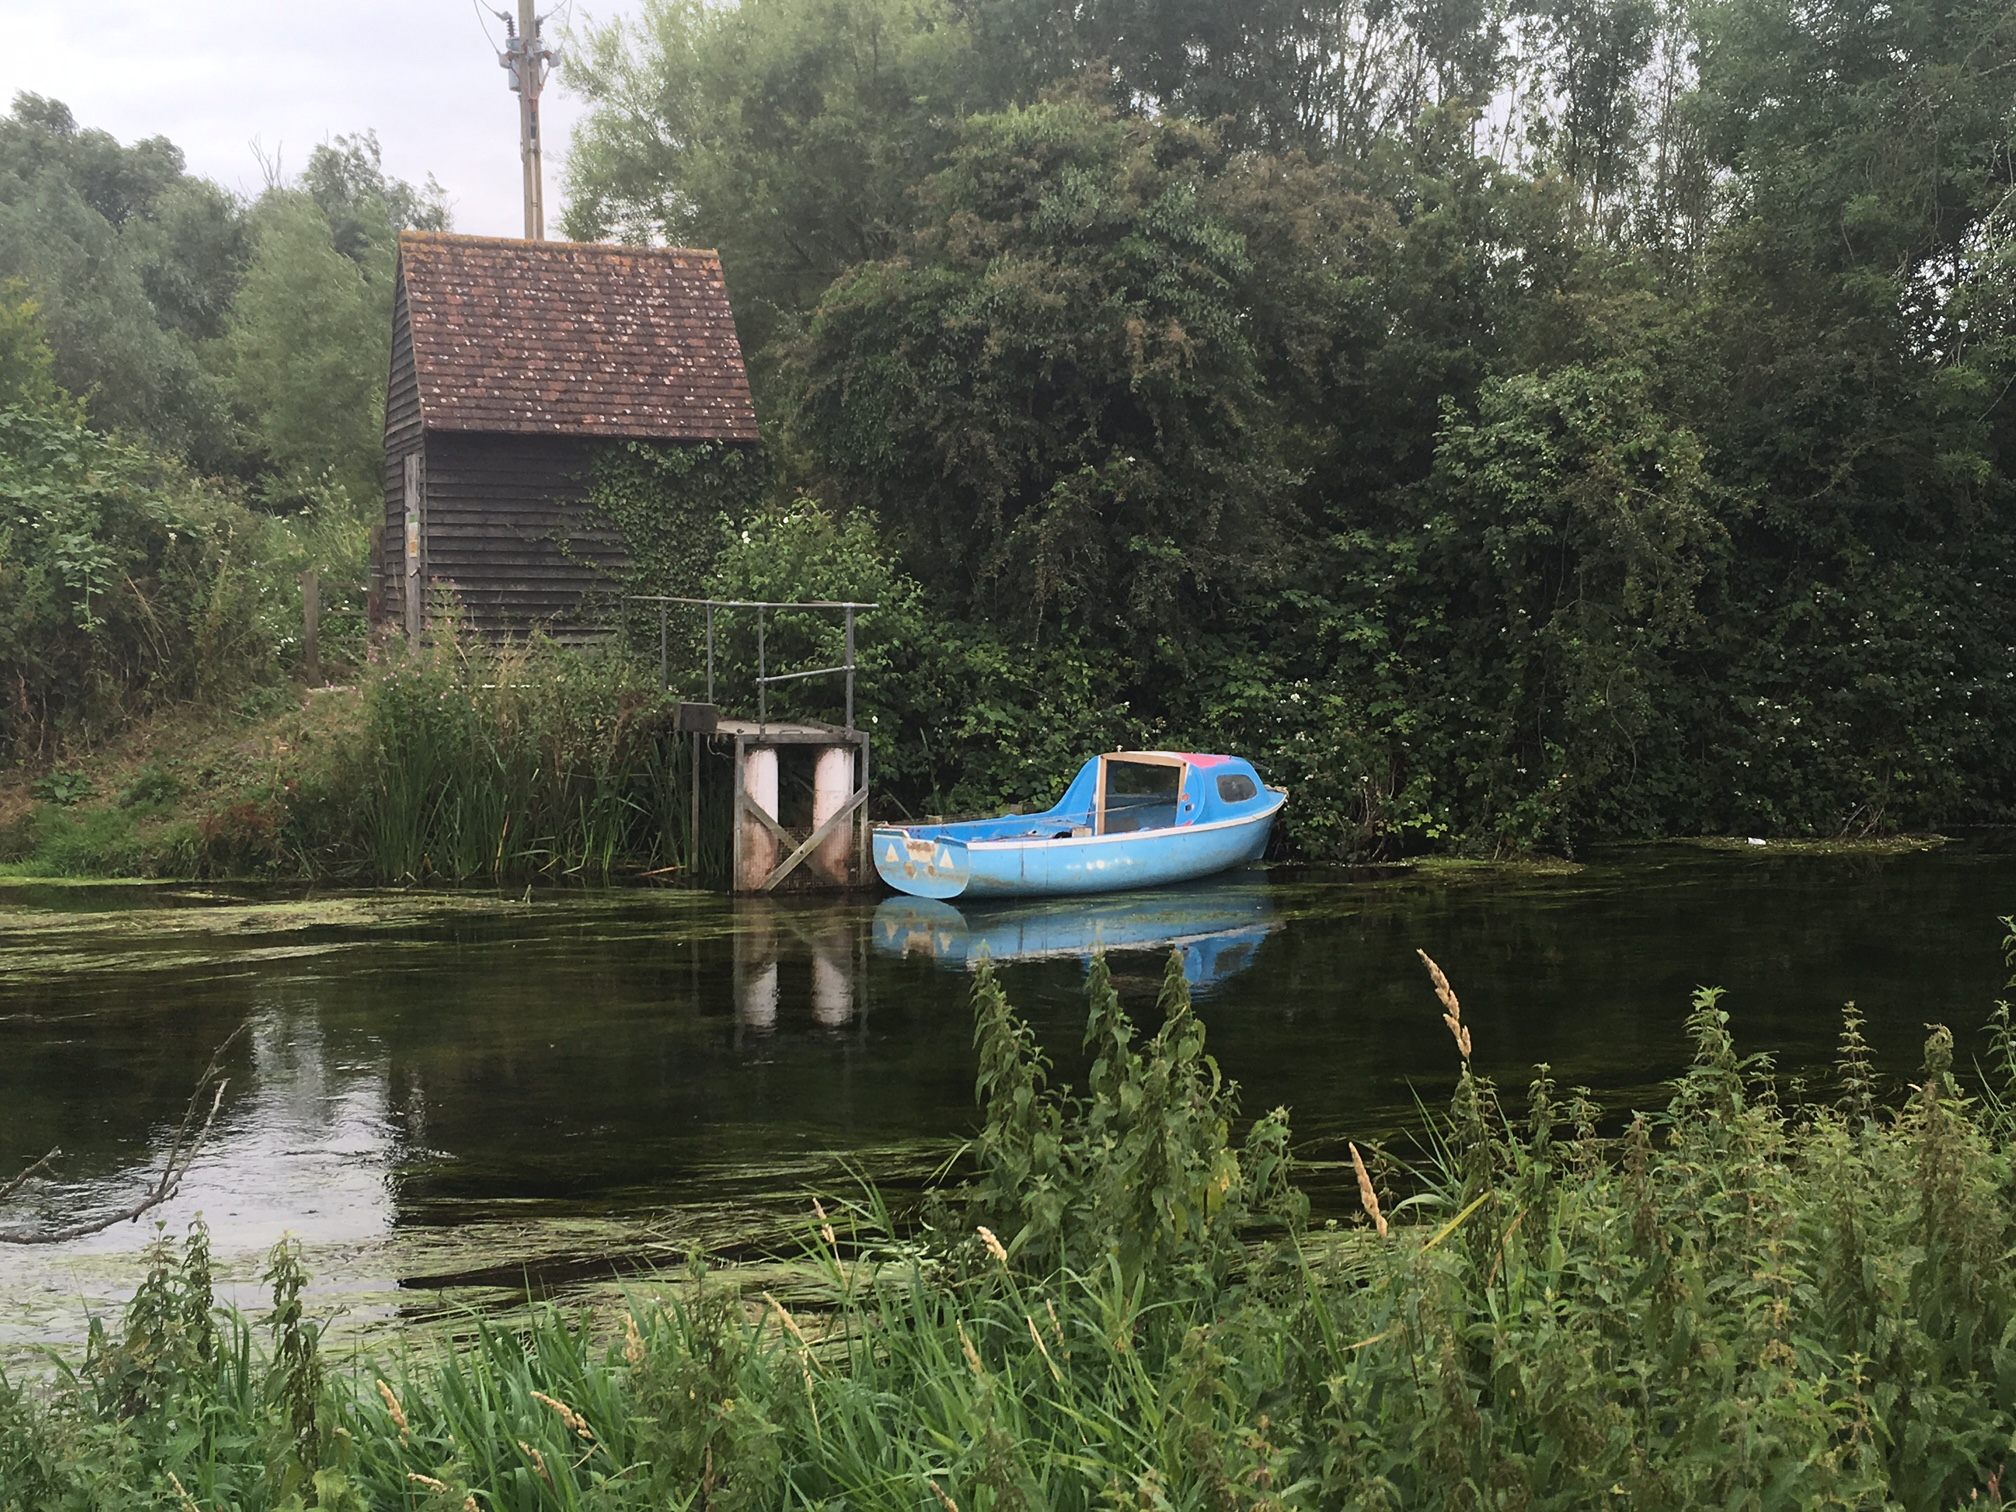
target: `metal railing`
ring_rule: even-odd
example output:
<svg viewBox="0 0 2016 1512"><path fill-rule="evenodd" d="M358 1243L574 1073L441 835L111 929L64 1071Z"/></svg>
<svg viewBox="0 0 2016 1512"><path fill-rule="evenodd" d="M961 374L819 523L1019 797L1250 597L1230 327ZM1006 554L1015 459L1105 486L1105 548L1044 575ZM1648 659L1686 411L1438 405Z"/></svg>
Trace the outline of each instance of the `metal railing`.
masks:
<svg viewBox="0 0 2016 1512"><path fill-rule="evenodd" d="M855 627L857 611L878 607L875 602L833 601L746 601L629 594L628 600L658 605L661 688L669 688L669 612L674 604L705 609L706 679L706 702L714 704L716 611L724 609L752 609L756 611L758 674L758 723L767 723L767 698L770 685L838 673L845 676L845 730L854 730ZM765 634L765 611L798 609L842 612L844 617L844 661L834 666L772 674L768 673Z"/></svg>

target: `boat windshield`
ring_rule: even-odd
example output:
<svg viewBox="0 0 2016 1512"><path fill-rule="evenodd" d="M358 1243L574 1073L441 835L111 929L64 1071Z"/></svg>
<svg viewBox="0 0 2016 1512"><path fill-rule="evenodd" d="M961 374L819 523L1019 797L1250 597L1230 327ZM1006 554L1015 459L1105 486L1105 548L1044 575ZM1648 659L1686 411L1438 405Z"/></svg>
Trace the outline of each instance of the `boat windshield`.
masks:
<svg viewBox="0 0 2016 1512"><path fill-rule="evenodd" d="M1175 827L1186 767L1180 762L1107 757L1103 765L1097 833L1125 833Z"/></svg>

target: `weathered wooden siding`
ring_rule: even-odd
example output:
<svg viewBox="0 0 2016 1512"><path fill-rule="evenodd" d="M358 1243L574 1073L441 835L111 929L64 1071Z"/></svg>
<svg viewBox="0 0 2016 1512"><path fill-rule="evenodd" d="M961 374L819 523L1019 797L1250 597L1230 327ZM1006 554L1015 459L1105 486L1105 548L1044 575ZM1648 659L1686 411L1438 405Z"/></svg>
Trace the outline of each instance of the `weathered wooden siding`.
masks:
<svg viewBox="0 0 2016 1512"><path fill-rule="evenodd" d="M383 478L385 510L382 526L373 554L373 569L378 590L378 618L381 623L402 624L404 557L404 463L406 456L425 450L406 289L403 271L395 283L391 355L386 401Z"/></svg>
<svg viewBox="0 0 2016 1512"><path fill-rule="evenodd" d="M561 634L593 632L607 625L594 602L620 592L620 574L628 559L617 533L596 521L586 497L592 443L576 438L434 431L426 437L425 554L430 587L450 587L476 627L488 633L515 633L541 625Z"/></svg>

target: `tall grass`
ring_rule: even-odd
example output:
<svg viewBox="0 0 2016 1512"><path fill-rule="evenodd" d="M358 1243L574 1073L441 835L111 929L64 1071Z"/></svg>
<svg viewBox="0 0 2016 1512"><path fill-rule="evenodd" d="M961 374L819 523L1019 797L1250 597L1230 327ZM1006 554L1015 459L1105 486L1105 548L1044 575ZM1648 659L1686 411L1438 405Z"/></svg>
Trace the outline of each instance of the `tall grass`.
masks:
<svg viewBox="0 0 2016 1512"><path fill-rule="evenodd" d="M1698 993L1687 1017L1695 1054L1664 1105L1604 1134L1592 1101L1538 1073L1518 1123L1469 1063L1469 1037L1492 1032L1437 971L1432 985L1456 1052L1454 1095L1418 1164L1355 1152L1365 1222L1308 1228L1286 1164L1286 1118L1272 1114L1235 1139L1236 1108L1172 969L1154 1036L1140 1036L1096 972L1087 1035L1095 1069L1082 1096L1052 1086L1031 1032L984 975L975 990L982 1118L972 1182L934 1194L921 1227L895 1223L874 1192L812 1205L805 1226L809 1302L741 1294L731 1272L640 1292L613 1321L548 1306L519 1323L475 1319L462 1343L323 1368L289 1251L275 1255L276 1312L262 1328L211 1308L201 1229L178 1254L163 1243L123 1323L48 1388L0 1390L0 1506L13 1507L846 1508L1727 1507L2002 1505L2016 1423L2016 1167L2016 1036L2006 1004L1991 1016L1986 1093L1970 1098L1955 1080L1953 1037L1933 1028L1916 1084L1885 1100L1851 1009L1844 1020L1837 1095L1794 1105L1761 1058L1740 1056L1718 994Z"/></svg>
<svg viewBox="0 0 2016 1512"><path fill-rule="evenodd" d="M604 880L620 868L645 870L670 864L685 848L684 747L670 736L662 699L636 665L618 655L570 650L539 641L498 645L448 631L426 646L394 648L394 660L365 682L362 728L326 777L321 803L304 822L325 853L386 881L463 881L566 877Z"/></svg>

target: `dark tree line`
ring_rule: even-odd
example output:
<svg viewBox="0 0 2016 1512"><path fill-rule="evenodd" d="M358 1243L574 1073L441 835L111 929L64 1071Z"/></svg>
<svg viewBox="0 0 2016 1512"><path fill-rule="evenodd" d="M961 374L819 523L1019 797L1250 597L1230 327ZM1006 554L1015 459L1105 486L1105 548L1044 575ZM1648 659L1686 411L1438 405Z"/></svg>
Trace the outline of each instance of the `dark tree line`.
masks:
<svg viewBox="0 0 2016 1512"><path fill-rule="evenodd" d="M902 721L956 729L971 699L1023 699L1030 726L1057 709L1101 708L1128 737L1239 745L1298 788L1298 838L1319 853L1452 839L1512 846L1678 830L1841 830L2006 817L2016 796L2016 604L2010 454L2016 397L2016 12L1996 3L1745 0L1082 0L746 0L731 8L660 0L637 22L580 38L572 80L594 103L571 160L568 230L719 244L786 481L839 511L871 513L947 645L970 657L974 625L1035 676L1022 695L984 678L926 675L947 652L919 650ZM951 762L917 778L942 797L959 775Z"/></svg>

